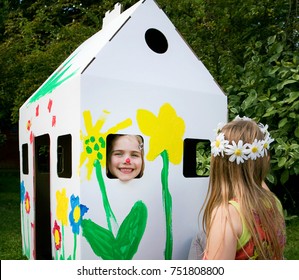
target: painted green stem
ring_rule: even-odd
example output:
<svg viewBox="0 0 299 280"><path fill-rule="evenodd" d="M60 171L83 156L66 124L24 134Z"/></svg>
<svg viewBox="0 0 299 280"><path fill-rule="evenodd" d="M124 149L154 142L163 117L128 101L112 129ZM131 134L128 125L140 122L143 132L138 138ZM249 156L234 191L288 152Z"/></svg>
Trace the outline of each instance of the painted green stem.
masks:
<svg viewBox="0 0 299 280"><path fill-rule="evenodd" d="M30 248L29 250L30 243L30 232L28 232L29 227L29 223L27 220L27 230L28 234L27 239L26 241L25 227L24 223L25 225L24 211L22 206L21 210L22 214L22 233L24 244L24 252L23 252L28 259L30 259ZM28 215L27 218L28 220Z"/></svg>
<svg viewBox="0 0 299 280"><path fill-rule="evenodd" d="M163 203L165 213L166 231L166 243L165 247L164 256L166 260L171 260L172 258L173 243L172 228L172 199L168 186L168 179L169 161L168 154L166 150L164 150L161 154L163 161L163 168L161 172L162 191Z"/></svg>
<svg viewBox="0 0 299 280"><path fill-rule="evenodd" d="M110 206L110 204L107 195L104 180L102 175L102 171L100 163L97 159L94 164L94 165L96 169L96 174L97 178L100 188L102 194L102 198L104 209L105 209L106 217L108 228L110 231L111 232L115 234L115 232L114 231L115 229L117 233L117 231L118 227L117 221L113 212ZM113 230L112 223L117 227Z"/></svg>
<svg viewBox="0 0 299 280"><path fill-rule="evenodd" d="M74 234L74 243L73 256L73 260L76 260L76 254L77 240L77 234Z"/></svg>
<svg viewBox="0 0 299 280"><path fill-rule="evenodd" d="M30 231L31 227L28 225L30 224L29 219L29 215L25 215L27 216L27 228L29 232L28 231L27 240L26 252L27 250L26 255L29 259L30 257L30 250L31 250L30 246L31 248L30 243Z"/></svg>
<svg viewBox="0 0 299 280"><path fill-rule="evenodd" d="M63 241L62 246L62 257L64 261L65 259L65 251L64 242L65 244L64 239L64 225L62 225L62 243Z"/></svg>

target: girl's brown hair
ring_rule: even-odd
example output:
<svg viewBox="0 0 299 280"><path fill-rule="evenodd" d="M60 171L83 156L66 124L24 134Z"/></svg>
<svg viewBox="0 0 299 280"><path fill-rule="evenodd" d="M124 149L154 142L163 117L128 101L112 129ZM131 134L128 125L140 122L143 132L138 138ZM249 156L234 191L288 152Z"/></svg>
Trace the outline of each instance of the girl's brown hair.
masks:
<svg viewBox="0 0 299 280"><path fill-rule="evenodd" d="M224 206L226 210L226 217L230 226L233 226L228 213L229 200L235 200L239 203L241 212L245 223L252 237L258 253L259 259L283 259L283 247L279 240L278 233L284 232L284 220L281 212L278 206L278 202L273 193L263 187L264 181L269 170L270 162L270 155L268 154L254 160L250 159L246 160L241 164L229 161L229 156L223 156L211 157L210 178L207 197L202 210L204 209L203 220L203 226L209 239L209 229L212 222L212 211L220 206ZM225 139L230 141L234 140L237 144L240 139L245 143L253 143L254 139L261 140L265 137L259 127L254 121L241 119L233 121L224 126L221 131L225 134ZM254 218L256 214L259 216L262 227L266 235L266 239L270 241L267 247L263 246L263 242L262 238L258 233L257 225Z"/></svg>

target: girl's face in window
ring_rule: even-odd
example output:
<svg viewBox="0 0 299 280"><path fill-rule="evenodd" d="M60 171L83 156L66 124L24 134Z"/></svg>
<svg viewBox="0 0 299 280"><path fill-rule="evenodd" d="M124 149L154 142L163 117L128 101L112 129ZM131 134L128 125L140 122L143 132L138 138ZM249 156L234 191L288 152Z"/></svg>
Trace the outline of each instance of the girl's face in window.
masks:
<svg viewBox="0 0 299 280"><path fill-rule="evenodd" d="M139 142L137 141L136 137L127 135L125 136L121 136L116 139L113 144L110 160L109 169L111 174L116 177L123 181L128 181L138 176L141 171L142 165L142 154L139 146Z"/></svg>

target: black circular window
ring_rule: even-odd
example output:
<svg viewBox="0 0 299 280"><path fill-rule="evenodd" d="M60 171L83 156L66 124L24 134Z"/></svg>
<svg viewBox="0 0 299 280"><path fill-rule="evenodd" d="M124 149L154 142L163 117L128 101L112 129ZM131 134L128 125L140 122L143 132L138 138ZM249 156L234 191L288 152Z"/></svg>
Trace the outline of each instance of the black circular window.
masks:
<svg viewBox="0 0 299 280"><path fill-rule="evenodd" d="M150 29L148 29L145 34L145 40L149 48L153 51L157 53L161 54L166 52L168 48L168 43L166 38L163 33L156 29L152 28Z"/></svg>

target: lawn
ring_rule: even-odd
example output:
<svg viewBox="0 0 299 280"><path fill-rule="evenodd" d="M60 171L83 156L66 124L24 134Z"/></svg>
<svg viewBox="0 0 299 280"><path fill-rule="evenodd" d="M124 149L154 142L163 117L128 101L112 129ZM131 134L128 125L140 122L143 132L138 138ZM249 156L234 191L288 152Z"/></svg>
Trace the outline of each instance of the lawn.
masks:
<svg viewBox="0 0 299 280"><path fill-rule="evenodd" d="M26 259L22 254L21 236L20 215L20 189L19 170L0 170L0 212L1 210L0 226L1 230L0 235L0 260L17 260ZM299 216L286 221L287 229L287 245L285 251L285 258L289 260L299 260Z"/></svg>
<svg viewBox="0 0 299 280"><path fill-rule="evenodd" d="M21 235L20 212L20 185L19 174L18 170L0 170L0 211L1 215L0 220L0 226L1 230L0 235L0 259L2 260L6 259L15 260L26 259L22 254Z"/></svg>

